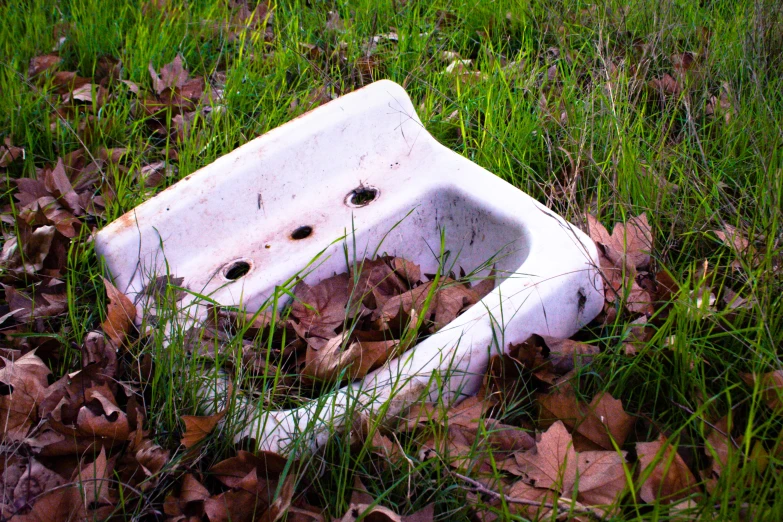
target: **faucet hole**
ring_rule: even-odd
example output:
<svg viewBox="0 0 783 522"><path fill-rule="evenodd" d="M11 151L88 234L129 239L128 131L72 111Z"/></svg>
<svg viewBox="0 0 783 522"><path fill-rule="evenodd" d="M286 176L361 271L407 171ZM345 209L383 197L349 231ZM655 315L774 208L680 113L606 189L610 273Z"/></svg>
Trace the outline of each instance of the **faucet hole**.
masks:
<svg viewBox="0 0 783 522"><path fill-rule="evenodd" d="M294 230L291 234L291 239L296 240L301 240L306 238L310 236L313 230L311 226L301 226Z"/></svg>
<svg viewBox="0 0 783 522"><path fill-rule="evenodd" d="M250 271L251 267L250 263L241 260L231 263L224 271L224 276L227 280L234 281L239 279L244 276Z"/></svg>
<svg viewBox="0 0 783 522"><path fill-rule="evenodd" d="M362 207L367 205L376 199L379 194L379 190L373 187L361 185L349 193L346 198L346 205L354 207Z"/></svg>

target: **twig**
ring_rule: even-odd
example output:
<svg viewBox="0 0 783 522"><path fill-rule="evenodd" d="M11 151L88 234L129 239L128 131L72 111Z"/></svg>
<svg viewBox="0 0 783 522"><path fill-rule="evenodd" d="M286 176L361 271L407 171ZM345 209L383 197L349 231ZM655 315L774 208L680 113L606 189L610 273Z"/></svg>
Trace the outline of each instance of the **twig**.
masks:
<svg viewBox="0 0 783 522"><path fill-rule="evenodd" d="M467 483L476 492L484 494L511 504L516 504L553 509L563 512L589 515L601 520L604 518L594 510L578 502L562 497L558 497L556 501L557 505L549 503L507 496L488 488L481 483L471 478L455 472L451 472L454 476Z"/></svg>

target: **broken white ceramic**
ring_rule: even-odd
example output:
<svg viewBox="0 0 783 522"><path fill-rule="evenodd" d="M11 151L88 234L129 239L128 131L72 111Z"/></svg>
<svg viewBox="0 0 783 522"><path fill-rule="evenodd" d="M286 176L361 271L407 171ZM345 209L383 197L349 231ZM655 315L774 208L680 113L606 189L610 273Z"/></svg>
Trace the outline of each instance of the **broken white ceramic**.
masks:
<svg viewBox="0 0 783 522"><path fill-rule="evenodd" d="M486 262L492 258L498 272L496 289L453 322L406 353L352 385L295 410L261 411L248 401L247 427L239 436L254 436L263 449L284 452L295 442L308 447L326 442L331 429L345 425L355 412L394 414L428 389L446 402L476 392L491 354L534 333L567 338L601 311L604 299L595 246L582 232L513 186L437 142L422 125L404 89L389 81L379 81L316 109L252 141L194 173L104 228L96 237L96 246L117 286L132 297L145 287L151 275L169 273L184 278L183 286L224 305L239 305L254 311L269 297L275 285L289 279L324 251L305 280L311 284L346 269L344 243L361 260L363 254L371 255L380 244L379 252L404 257L419 263L425 273L437 271L442 232L450 261L467 272L483 266L480 275L488 275ZM196 298L190 295L183 300L183 307ZM334 241L348 234L347 242Z"/></svg>

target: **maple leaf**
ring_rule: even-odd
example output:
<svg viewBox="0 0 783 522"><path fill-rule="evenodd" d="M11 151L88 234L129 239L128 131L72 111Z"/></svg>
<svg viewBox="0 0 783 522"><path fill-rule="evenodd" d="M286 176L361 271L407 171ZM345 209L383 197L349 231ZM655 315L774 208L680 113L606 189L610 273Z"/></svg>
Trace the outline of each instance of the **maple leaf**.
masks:
<svg viewBox="0 0 783 522"><path fill-rule="evenodd" d="M192 78L184 68L181 54L177 54L173 61L162 67L159 76L150 62L148 69L152 79L153 89L158 96L158 100L146 99L142 103L150 115L154 115L167 106L182 112L191 111L202 97L204 88L204 81L202 77Z"/></svg>
<svg viewBox="0 0 783 522"><path fill-rule="evenodd" d="M541 439L536 445L535 450L515 455L517 463L534 482L536 487L553 489L570 493L573 489L577 474L577 454L573 446L572 438L562 421L558 421L542 434Z"/></svg>
<svg viewBox="0 0 783 522"><path fill-rule="evenodd" d="M18 238L16 234L6 237L0 257L0 262L5 269L18 274L26 273L32 275L42 270L46 259L49 254L55 234L55 226L42 226L34 229L22 221L18 226Z"/></svg>
<svg viewBox="0 0 783 522"><path fill-rule="evenodd" d="M116 377L117 363L117 355L115 349L115 345L106 342L105 336L98 332L89 332L84 340L84 345L82 349L82 366L86 368L92 364L94 364L100 369L99 380L111 382Z"/></svg>
<svg viewBox="0 0 783 522"><path fill-rule="evenodd" d="M545 520L549 518L551 513L551 508L544 507L543 504L555 505L558 498L557 492L550 489L535 487L522 480L518 480L512 484L510 488L505 492L507 497L531 502L539 504L538 506L518 503L510 504L510 507L517 513L535 520Z"/></svg>
<svg viewBox="0 0 783 522"><path fill-rule="evenodd" d="M550 394L538 396L538 401L544 411L541 418L549 417L560 420L586 440L576 439L578 446L592 449L599 448L613 451L616 443L619 447L624 443L636 420L625 412L621 401L613 398L610 394L605 392L597 394L589 404L579 401L570 383L566 382L556 387Z"/></svg>
<svg viewBox="0 0 783 522"><path fill-rule="evenodd" d="M264 514L260 517L259 522L276 522L282 519L285 514L291 506L296 482L296 478L293 474L289 474L284 479L277 496Z"/></svg>
<svg viewBox="0 0 783 522"><path fill-rule="evenodd" d="M682 85L674 78L666 72L662 77L651 80L648 85L654 92L659 93L662 99L669 97L677 97L682 93L683 89Z"/></svg>
<svg viewBox="0 0 783 522"><path fill-rule="evenodd" d="M346 308L349 298L349 277L347 273L342 273L323 280L311 287L303 281L299 282L293 292L296 297L291 310L291 315L299 322L295 323L301 336L309 335L329 339L334 337L336 329L342 326L346 318Z"/></svg>
<svg viewBox="0 0 783 522"><path fill-rule="evenodd" d="M110 282L104 278L103 279L109 301L107 309L106 319L101 326L105 333L112 341L115 345L120 346L125 338L132 328L137 312L136 308L132 301L122 293Z"/></svg>
<svg viewBox="0 0 783 522"><path fill-rule="evenodd" d="M682 459L662 433L656 441L636 444L641 476L649 473L643 483L640 490L640 497L649 504L658 500L668 503L674 503L699 491L695 477Z"/></svg>
<svg viewBox="0 0 783 522"><path fill-rule="evenodd" d="M268 510L269 502L268 495L263 495L256 493L250 492L245 489L241 489L237 491L228 491L206 499L203 504L203 510L210 522L252 522L260 519L260 516Z"/></svg>
<svg viewBox="0 0 783 522"><path fill-rule="evenodd" d="M43 285L35 287L32 291L31 295L26 295L18 291L11 286L3 285L5 292L6 300L12 310L16 311L14 317L20 321L27 321L36 318L56 316L66 311L68 298L66 293L59 293L59 281L51 280L46 287Z"/></svg>
<svg viewBox="0 0 783 522"><path fill-rule="evenodd" d="M67 480L59 474L46 467L35 459L30 459L25 470L18 478L18 482L5 484L12 492L13 504L17 506L33 505L42 496L51 489L58 488L67 483Z"/></svg>
<svg viewBox="0 0 783 522"><path fill-rule="evenodd" d="M762 374L744 373L739 376L748 386L755 387L757 382L762 398L770 409L778 413L783 411L783 369Z"/></svg>
<svg viewBox="0 0 783 522"><path fill-rule="evenodd" d="M169 461L170 457L170 452L164 449L145 436L145 432L139 428L128 436L130 444L126 453L122 455L118 463L117 472L122 478L123 483L137 485L143 492L153 488L157 485L160 473Z"/></svg>
<svg viewBox="0 0 783 522"><path fill-rule="evenodd" d="M438 288L434 310L433 326L430 330L434 332L441 329L451 322L462 312L469 307L477 303L480 299L479 295L473 290L461 284L451 281L447 279L443 285Z"/></svg>
<svg viewBox="0 0 783 522"><path fill-rule="evenodd" d="M113 394L107 386L101 385L85 390L85 403L78 411L76 422L79 435L87 437L99 437L113 445L126 442L130 432L130 428L127 416L117 405Z"/></svg>
<svg viewBox="0 0 783 522"><path fill-rule="evenodd" d="M415 285L421 281L422 275L420 266L408 260L401 257L394 257L390 259L389 264L394 271L411 285Z"/></svg>
<svg viewBox="0 0 783 522"><path fill-rule="evenodd" d="M382 259L371 260L365 259L359 267L351 267L349 291L353 301L362 303L371 310L381 307L392 297L409 290L395 271Z"/></svg>
<svg viewBox="0 0 783 522"><path fill-rule="evenodd" d="M624 350L626 355L636 355L641 348L652 338L654 331L652 327L647 323L646 317L642 316L631 322L627 331L626 337L623 343Z"/></svg>
<svg viewBox="0 0 783 522"><path fill-rule="evenodd" d="M0 370L0 384L2 384L2 393L0 393L0 422L3 427L2 438L7 441L19 441L24 439L33 423L38 420L38 405L43 401L48 384L47 377L50 372L47 366L32 351L15 360L2 359L5 364Z"/></svg>
<svg viewBox="0 0 783 522"><path fill-rule="evenodd" d="M55 68L61 64L62 60L59 56L51 54L37 56L31 59L28 69L28 77L32 78L44 72Z"/></svg>
<svg viewBox="0 0 783 522"><path fill-rule="evenodd" d="M155 278L147 283L141 292L141 294L150 298L156 302L165 300L168 296L169 288L172 292L172 298L176 301L180 300L188 293L183 290L174 287L181 287L184 281L184 277L176 277L172 275L163 275Z"/></svg>
<svg viewBox="0 0 783 522"><path fill-rule="evenodd" d="M74 472L73 479L80 487L71 489L80 496L80 498L85 515L91 511L95 510L96 506L108 506L110 512L114 508L113 504L116 500L115 492L110 488L113 465L111 461L107 460L105 449L103 447L96 459L91 463L89 463Z"/></svg>
<svg viewBox="0 0 783 522"><path fill-rule="evenodd" d="M185 512L190 516L200 517L204 512L204 504L210 497L209 492L193 474L189 473L182 478L179 494L175 495L171 492L165 499L163 506L164 513L173 517L184 517Z"/></svg>
<svg viewBox="0 0 783 522"><path fill-rule="evenodd" d="M616 223L611 235L594 216L588 214L588 227L590 237L597 243L602 245L606 256L616 267L631 266L637 269L646 268L650 262L650 254L653 244L652 232L645 213L629 219L626 224Z"/></svg>
<svg viewBox="0 0 783 522"><path fill-rule="evenodd" d="M210 470L221 483L232 488L242 488L244 478L254 471L257 477L274 478L284 471L287 459L275 453L264 451L254 454L240 449L235 457L226 459L214 465Z"/></svg>
<svg viewBox="0 0 783 522"><path fill-rule="evenodd" d="M322 348L318 349L308 346L305 365L301 372L303 376L319 380L332 381L338 378L343 370L347 370L346 374L352 379L362 378L372 370L378 367L388 360L397 350L399 346L399 341L389 340L373 342L364 342L360 341L350 342L346 348L345 334L330 339Z"/></svg>
<svg viewBox="0 0 783 522"><path fill-rule="evenodd" d="M626 489L627 483L625 461L626 452L604 451L588 451L579 453L577 466L578 470L578 500L591 505L601 505L608 506L614 504L621 493Z"/></svg>
<svg viewBox="0 0 783 522"><path fill-rule="evenodd" d="M597 346L577 341L534 334L521 343L509 345L508 353L514 360L518 361L535 375L539 380L552 384L561 376L592 361L592 356L601 352Z"/></svg>
<svg viewBox="0 0 783 522"><path fill-rule="evenodd" d="M599 247L599 256L600 270L606 283L605 298L608 303L614 303L618 298L625 299L625 306L630 312L649 314L654 312L652 305L653 300L648 291L641 287L636 280L639 269L646 269L649 265L653 242L651 230L645 214L630 219L626 224L616 223L611 235L596 218L587 214L588 234Z"/></svg>
<svg viewBox="0 0 783 522"><path fill-rule="evenodd" d="M725 122L728 124L733 116L735 116L737 111L732 102L730 94L731 90L728 83L724 82L721 86L719 93L710 97L705 106L705 113L708 117L723 116Z"/></svg>
<svg viewBox="0 0 783 522"><path fill-rule="evenodd" d="M24 149L13 145L10 137L6 137L0 147L0 167L7 167L12 162L19 158L24 156Z"/></svg>
<svg viewBox="0 0 783 522"><path fill-rule="evenodd" d="M180 442L187 450L200 442L208 435L212 432L212 431L228 412L229 402L227 401L224 409L217 413L207 416L201 416L183 415L182 420L185 425L185 430ZM230 391L227 396L231 395Z"/></svg>
<svg viewBox="0 0 783 522"><path fill-rule="evenodd" d="M716 422L706 438L705 443L705 453L712 458L712 460L709 467L700 471L700 475L705 481L705 486L708 492L712 493L716 490L717 482L722 473L730 464L730 458L736 443L730 437L731 430L730 417L725 416ZM729 468L730 472L734 470Z"/></svg>
<svg viewBox="0 0 783 522"><path fill-rule="evenodd" d="M173 61L165 65L161 68L160 77L156 72L151 62L148 67L152 80L153 88L157 94L161 94L166 89L180 88L188 81L189 75L185 70L183 64L183 59L181 54L177 54Z"/></svg>
<svg viewBox="0 0 783 522"><path fill-rule="evenodd" d="M411 314L415 311L417 315L426 309L426 315L432 318L431 332L437 331L452 321L461 313L469 307L478 302L480 298L475 291L450 278L444 278L437 286L431 281L389 299L380 310L374 310L373 319L378 320L382 329L401 329L404 324L401 321L404 315L412 318Z"/></svg>

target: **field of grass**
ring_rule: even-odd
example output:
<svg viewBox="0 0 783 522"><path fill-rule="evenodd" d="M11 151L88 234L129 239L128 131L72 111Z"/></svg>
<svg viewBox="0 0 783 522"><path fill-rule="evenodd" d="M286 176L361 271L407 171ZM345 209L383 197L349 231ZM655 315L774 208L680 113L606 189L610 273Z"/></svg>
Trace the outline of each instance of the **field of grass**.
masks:
<svg viewBox="0 0 783 522"><path fill-rule="evenodd" d="M667 273L677 288L665 306L632 311L623 303L576 335L601 351L569 375L577 396L586 401L608 391L636 421L622 449L627 451L627 487L612 510L583 512L576 501L560 510L560 518L754 520L783 519L783 224L783 5L775 0L739 1L446 1L386 0L269 2L260 8L226 0L128 2L13 0L0 4L0 173L4 173L2 207L4 302L0 297L0 352L10 361L33 350L53 372L42 388L105 354L88 334L106 324L108 303L100 265L90 240L93 232L197 169L311 108L383 77L405 86L426 129L442 143L503 178L586 230L589 213L609 228L645 212L653 233L649 274ZM203 368L214 363L186 353L173 306L159 306L159 316L128 336L114 356L114 413L73 388L64 397L100 416L125 415L139 439L95 444L84 432L68 431L72 449L45 452L39 428L68 409L48 407L49 415L12 434L5 420L2 520L68 520L68 516L146 520L220 518L204 499L228 490L209 470L237 453L229 428L241 415L230 403L251 380L238 366L226 421L193 447L183 448L184 416L201 414ZM266 520L318 520L305 511L347 521L356 479L361 479L372 501L407 516L433 504L435 520L557 518L558 510L522 511L501 492L510 477L485 454L492 432L479 427L471 446L481 466L471 465L471 452L429 458L421 444L448 440L449 430L433 420L414 433L390 434L375 424L332 439L324 450L269 464L275 474ZM636 444L655 441L662 434L699 484L644 497ZM101 477L110 487L90 509L61 504L37 505L65 515L47 518L34 508L48 491L106 460L116 470ZM526 379L520 395L492 414L503 423L541 433L549 427L541 421L536 393L550 388ZM26 470L31 457L62 477L23 494L7 489L14 465ZM156 84L149 68L158 74L179 55L189 76L172 89ZM74 192L42 183L32 188L17 179L44 179L62 157ZM161 458L134 476L126 464L145 449ZM4 372L0 412L7 416L16 389ZM221 355L243 350L242 335L223 341ZM56 227L44 249L34 232L49 225ZM195 477L203 491L188 501L185 484ZM277 404L274 389L257 396L262 407ZM61 60L46 71L42 55L57 55ZM254 513L221 514L226 519L251 520ZM394 447L379 448L376 428ZM170 285L159 297L169 301L178 290ZM29 202L49 195L52 199L32 209Z"/></svg>

